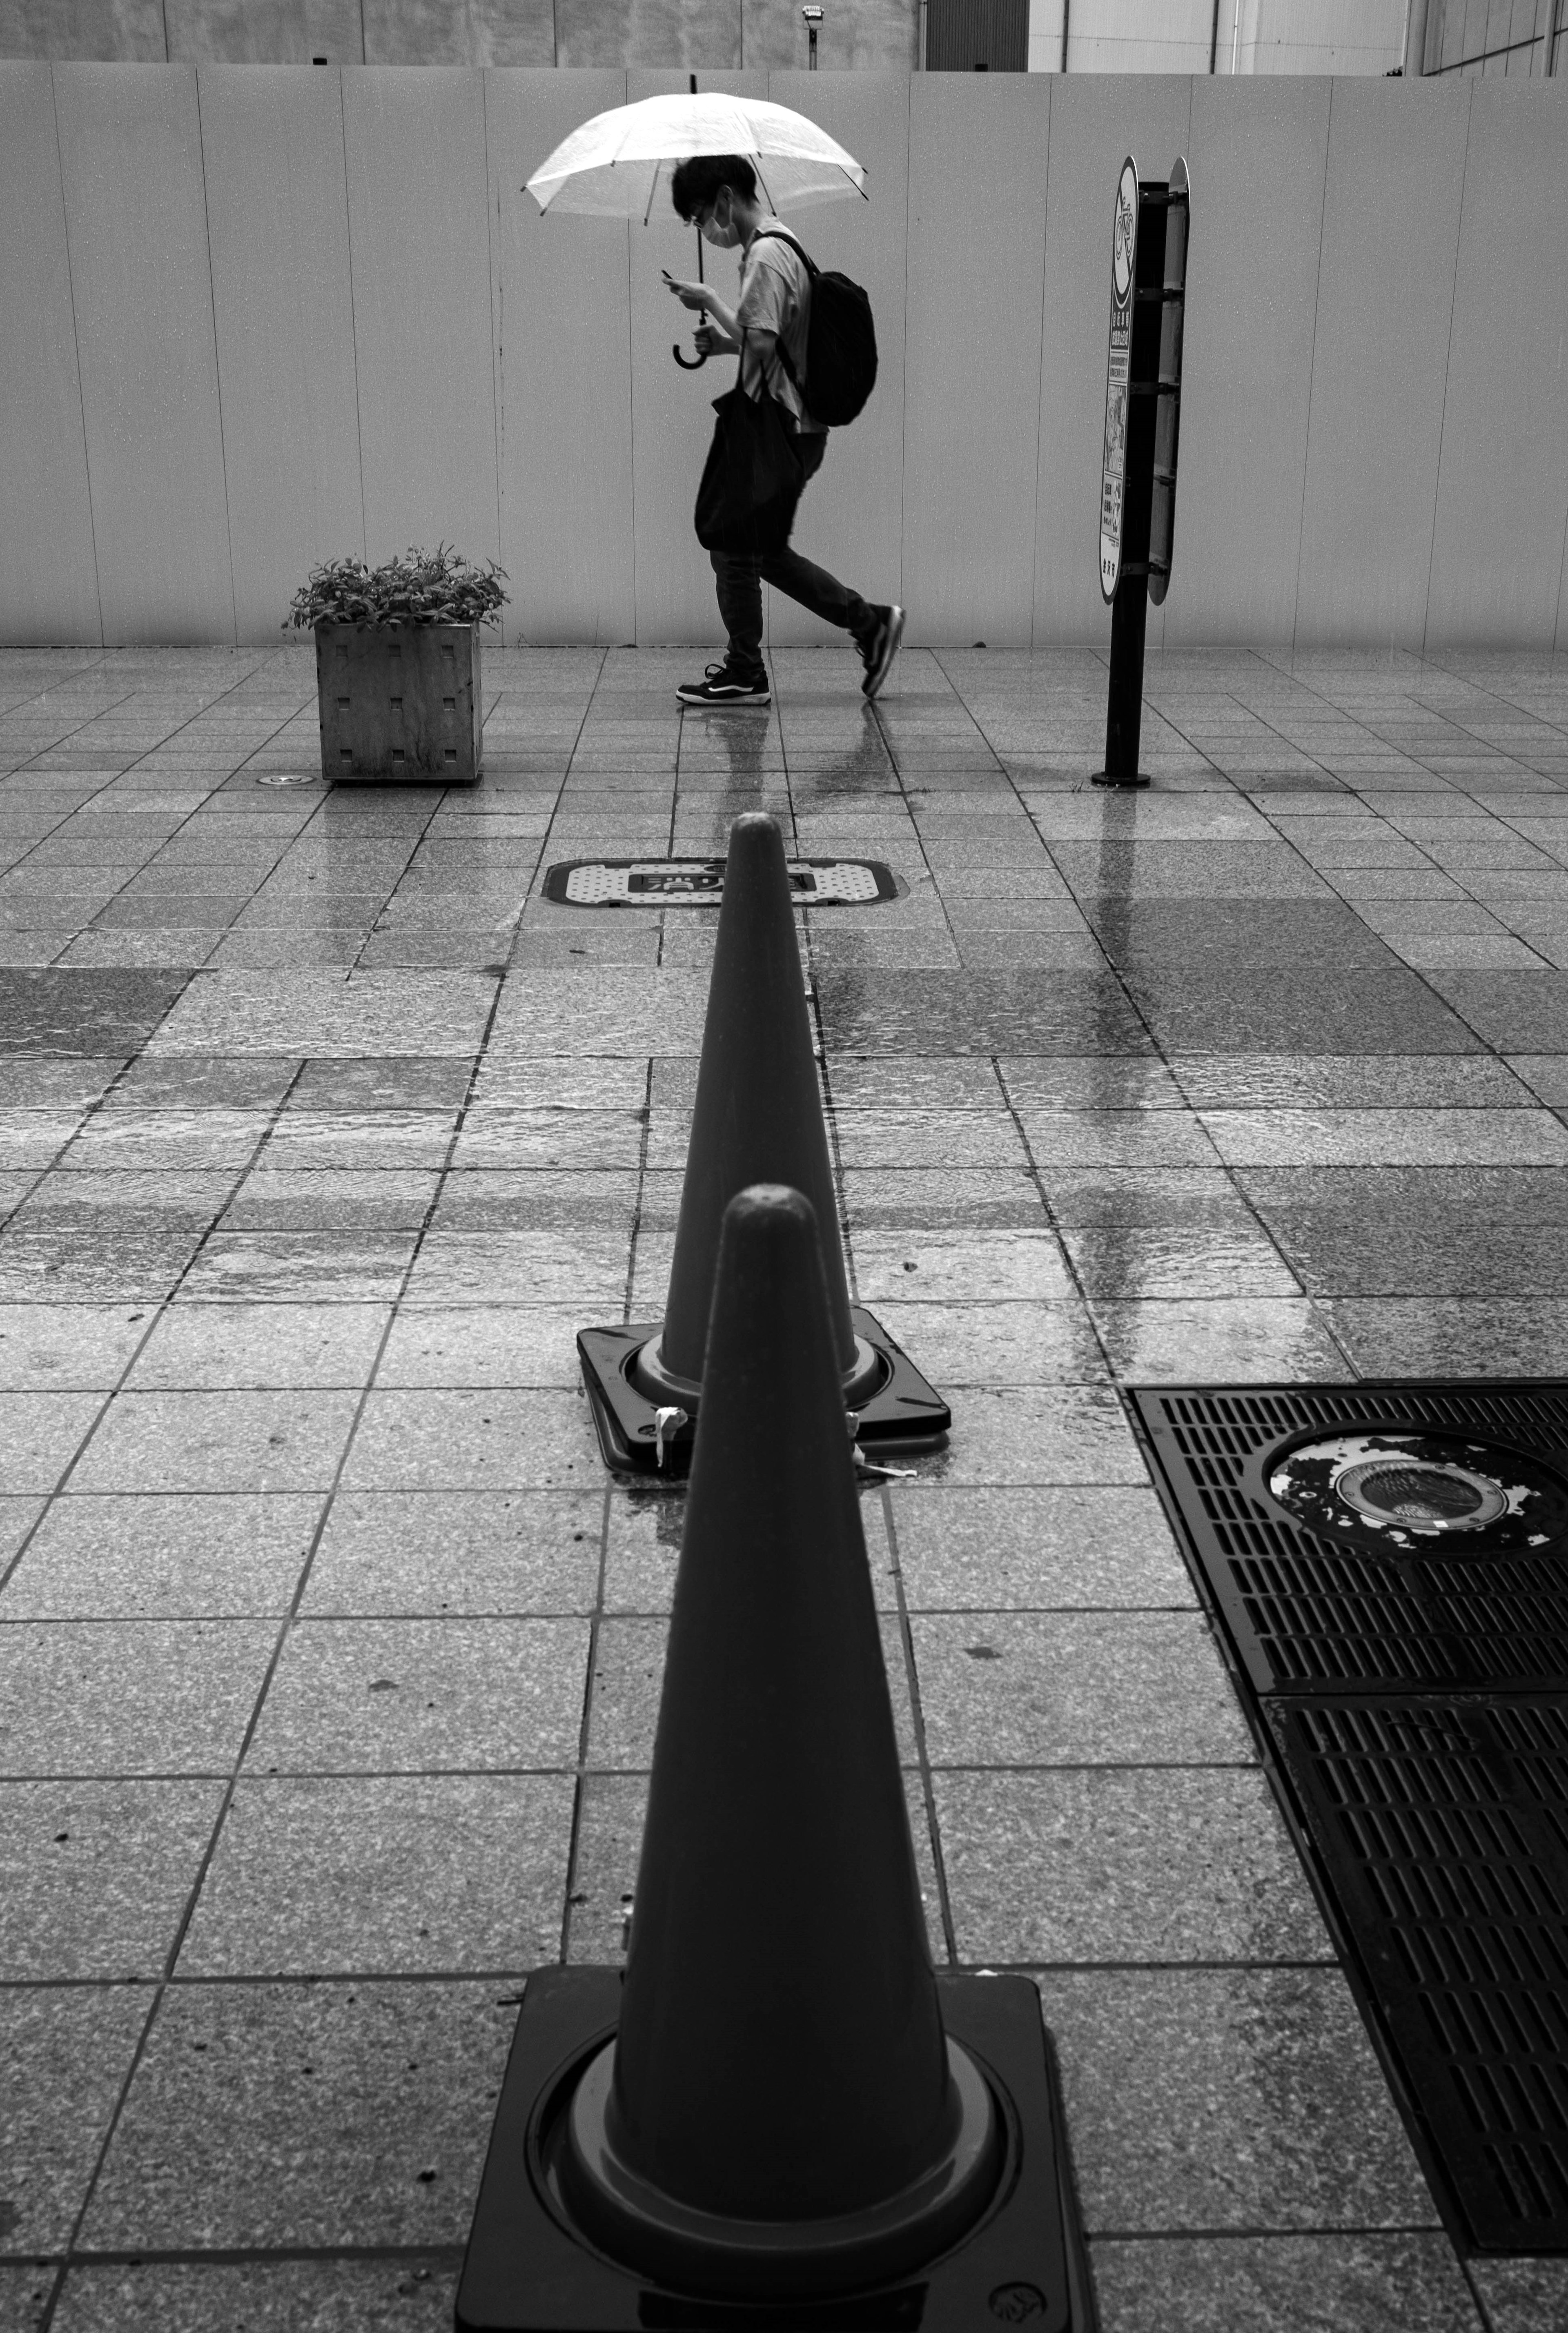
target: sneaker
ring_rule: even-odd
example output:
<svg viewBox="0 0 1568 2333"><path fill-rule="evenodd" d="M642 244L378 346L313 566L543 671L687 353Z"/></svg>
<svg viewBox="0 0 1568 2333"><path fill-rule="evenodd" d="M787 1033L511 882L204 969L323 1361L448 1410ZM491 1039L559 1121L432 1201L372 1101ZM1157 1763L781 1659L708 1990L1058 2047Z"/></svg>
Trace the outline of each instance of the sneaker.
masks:
<svg viewBox="0 0 1568 2333"><path fill-rule="evenodd" d="M872 629L860 644L866 672L861 691L868 700L874 699L885 682L899 647L906 619L905 609L895 604L873 610L875 620Z"/></svg>
<svg viewBox="0 0 1568 2333"><path fill-rule="evenodd" d="M750 676L727 662L707 666L704 681L684 683L676 691L680 701L692 706L767 705L771 700L771 687L765 669Z"/></svg>

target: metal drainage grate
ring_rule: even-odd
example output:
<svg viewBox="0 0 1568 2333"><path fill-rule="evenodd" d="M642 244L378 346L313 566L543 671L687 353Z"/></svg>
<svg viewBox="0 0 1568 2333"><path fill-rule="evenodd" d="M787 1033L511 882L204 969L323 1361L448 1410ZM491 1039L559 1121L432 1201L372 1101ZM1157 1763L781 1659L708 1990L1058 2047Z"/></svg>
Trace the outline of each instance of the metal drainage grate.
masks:
<svg viewBox="0 0 1568 2333"><path fill-rule="evenodd" d="M547 869L543 897L555 904L583 907L647 907L718 906L722 895L726 861L721 858L707 859L615 860L558 863ZM808 859L790 861L787 869L795 904L808 907L865 906L903 896L908 888L884 862Z"/></svg>
<svg viewBox="0 0 1568 2333"><path fill-rule="evenodd" d="M1455 2219L1480 2251L1568 2251L1568 1385L1476 1385L1140 1389L1133 1395L1207 1595L1228 1633L1294 1826L1345 1944L1352 1977Z"/></svg>
<svg viewBox="0 0 1568 2333"><path fill-rule="evenodd" d="M1486 1705L1426 1699L1282 1704L1269 1712L1287 1770L1303 1800L1313 1841L1413 2093L1420 2103L1466 2222L1480 2245L1514 2251L1568 2244L1568 1704L1557 1700Z"/></svg>
<svg viewBox="0 0 1568 2333"><path fill-rule="evenodd" d="M1504 1389L1489 1386L1469 1401L1453 1390L1366 1386L1311 1391L1147 1391L1137 1397L1170 1489L1253 1685L1259 1693L1450 1686L1522 1690L1568 1685L1568 1387L1534 1387L1509 1404ZM1391 1483L1409 1473L1465 1499L1463 1511L1429 1526L1390 1510Z"/></svg>

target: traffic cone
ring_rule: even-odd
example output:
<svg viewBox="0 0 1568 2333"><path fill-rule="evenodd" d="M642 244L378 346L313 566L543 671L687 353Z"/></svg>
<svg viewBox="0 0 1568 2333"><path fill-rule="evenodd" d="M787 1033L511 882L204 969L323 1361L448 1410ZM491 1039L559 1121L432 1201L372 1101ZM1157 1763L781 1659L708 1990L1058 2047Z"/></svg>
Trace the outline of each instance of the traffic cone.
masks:
<svg viewBox="0 0 1568 2333"><path fill-rule="evenodd" d="M941 1442L951 1421L947 1406L871 1314L851 1306L783 839L775 820L761 813L743 815L731 828L695 1104L668 1297L662 1323L582 1330L577 1344L607 1464L684 1473L706 1378L705 1356L724 1209L739 1190L763 1181L800 1190L817 1217L842 1408L856 1412L863 1441L927 1448Z"/></svg>
<svg viewBox="0 0 1568 2333"><path fill-rule="evenodd" d="M844 1378L877 1374L869 1351L857 1351L838 1225L838 1210L817 1078L783 839L774 818L748 812L731 827L694 1110L668 1298L660 1336L639 1357L634 1374L649 1393L683 1396L695 1407L702 1379L724 1209L740 1189L765 1181L794 1187L805 1197L817 1215L837 1366Z"/></svg>
<svg viewBox="0 0 1568 2333"><path fill-rule="evenodd" d="M983 2077L945 2035L924 1922L843 1407L832 1290L813 1209L799 1193L766 1185L744 1191L726 1206L659 1719L619 2034L579 2082L560 2172L567 2207L609 2251L681 2287L747 2297L842 2290L883 2280L944 2248L988 2202L1001 2162L998 2120Z"/></svg>
<svg viewBox="0 0 1568 2333"><path fill-rule="evenodd" d="M956 2333L1027 2319L1043 2333L1082 2333L1093 2321L1085 2251L1073 2204L1053 2061L1034 1984L1020 1976L932 1971L842 1407L838 1350L813 1212L799 1193L765 1186L738 1194L726 1207L627 1968L549 1966L528 1977L498 2105L454 2313L457 2333L691 2333L691 2328L906 2328Z"/></svg>

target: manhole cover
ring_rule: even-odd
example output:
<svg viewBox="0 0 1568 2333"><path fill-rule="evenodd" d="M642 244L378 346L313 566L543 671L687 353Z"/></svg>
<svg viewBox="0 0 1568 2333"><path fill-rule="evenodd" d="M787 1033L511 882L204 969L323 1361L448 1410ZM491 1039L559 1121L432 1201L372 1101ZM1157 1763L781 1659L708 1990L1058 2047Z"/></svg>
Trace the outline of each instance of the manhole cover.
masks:
<svg viewBox="0 0 1568 2333"><path fill-rule="evenodd" d="M553 903L581 907L648 907L717 906L722 896L725 859L622 860L561 862L548 869L543 896ZM901 896L906 888L885 863L874 861L807 859L788 862L789 881L796 904L812 907L868 905Z"/></svg>
<svg viewBox="0 0 1568 2333"><path fill-rule="evenodd" d="M1550 1471L1493 1444L1398 1432L1336 1435L1298 1445L1271 1465L1267 1478L1270 1495L1311 1527L1400 1548L1460 1535L1493 1549L1544 1548L1568 1531L1568 1489Z"/></svg>
<svg viewBox="0 0 1568 2333"><path fill-rule="evenodd" d="M1568 2251L1568 1383L1469 1383L1140 1388L1133 1395L1203 1592L1233 1644L1243 1697L1281 1755L1270 1776L1332 1916L1362 2011L1454 2224L1481 2251Z"/></svg>

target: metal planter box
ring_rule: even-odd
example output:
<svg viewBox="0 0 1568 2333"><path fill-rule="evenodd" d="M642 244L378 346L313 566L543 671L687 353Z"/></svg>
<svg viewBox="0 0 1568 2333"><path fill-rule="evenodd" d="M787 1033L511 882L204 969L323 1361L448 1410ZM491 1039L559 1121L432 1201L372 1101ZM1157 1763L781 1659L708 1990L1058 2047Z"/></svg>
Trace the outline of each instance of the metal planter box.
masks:
<svg viewBox="0 0 1568 2333"><path fill-rule="evenodd" d="M387 783L474 783L480 776L482 708L478 626L471 625L370 624L322 621L315 629L323 776L332 781Z"/></svg>

